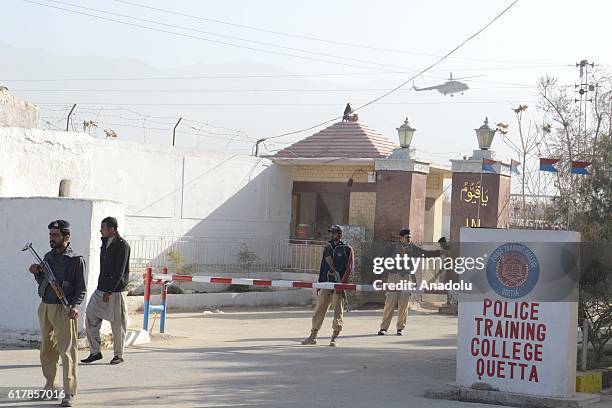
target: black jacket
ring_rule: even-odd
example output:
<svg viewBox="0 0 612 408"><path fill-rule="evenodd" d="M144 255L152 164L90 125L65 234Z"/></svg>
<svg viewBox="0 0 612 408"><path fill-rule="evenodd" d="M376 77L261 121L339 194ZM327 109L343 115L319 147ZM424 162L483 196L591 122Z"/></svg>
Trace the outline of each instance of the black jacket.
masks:
<svg viewBox="0 0 612 408"><path fill-rule="evenodd" d="M70 305L81 305L86 293L85 274L85 262L82 256L75 253L69 245L64 253L60 255L56 255L53 250L45 254L44 258L50 266L58 282L61 286L67 300ZM34 276L39 285L38 293L44 303L57 304L61 303L55 294L44 274L45 273L36 273Z"/></svg>
<svg viewBox="0 0 612 408"><path fill-rule="evenodd" d="M121 292L125 290L129 279L129 269L130 247L126 241L117 233L107 249L107 238L102 238L102 243L100 257L100 271L97 289L104 292Z"/></svg>

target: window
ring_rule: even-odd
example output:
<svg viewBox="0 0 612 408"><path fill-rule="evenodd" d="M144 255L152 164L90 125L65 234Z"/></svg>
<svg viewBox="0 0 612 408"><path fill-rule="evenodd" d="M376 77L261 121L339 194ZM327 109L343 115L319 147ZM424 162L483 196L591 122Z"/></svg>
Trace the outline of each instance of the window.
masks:
<svg viewBox="0 0 612 408"><path fill-rule="evenodd" d="M70 196L71 184L70 180L66 179L62 179L60 183L59 190L59 197L68 197Z"/></svg>
<svg viewBox="0 0 612 408"><path fill-rule="evenodd" d="M327 239L327 230L331 224L345 224L345 193L339 193L297 192L293 196L293 208L292 220L294 224L292 230L292 235L304 239Z"/></svg>

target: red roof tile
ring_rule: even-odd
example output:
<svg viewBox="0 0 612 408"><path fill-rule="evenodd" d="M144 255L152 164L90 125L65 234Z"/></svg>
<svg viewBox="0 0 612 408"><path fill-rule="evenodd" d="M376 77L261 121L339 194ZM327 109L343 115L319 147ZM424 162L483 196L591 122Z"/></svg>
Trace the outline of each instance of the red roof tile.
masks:
<svg viewBox="0 0 612 408"><path fill-rule="evenodd" d="M351 121L347 122L338 122L329 127L299 141L276 153L270 158L321 158L332 157L355 158L383 158L389 155L398 146L381 134L361 123Z"/></svg>

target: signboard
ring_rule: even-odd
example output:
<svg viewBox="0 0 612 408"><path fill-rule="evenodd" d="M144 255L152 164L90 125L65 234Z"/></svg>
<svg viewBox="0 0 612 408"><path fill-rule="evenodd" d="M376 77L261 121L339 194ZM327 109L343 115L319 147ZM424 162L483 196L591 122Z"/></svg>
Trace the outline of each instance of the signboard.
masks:
<svg viewBox="0 0 612 408"><path fill-rule="evenodd" d="M577 321L578 308L577 299L578 252L576 248L580 238L579 233L563 231L461 228L461 257L485 256L484 269L466 272L461 278L473 283L474 291L459 298L456 383L469 388L475 383L485 383L502 391L554 397L567 397L575 392Z"/></svg>
<svg viewBox="0 0 612 408"><path fill-rule="evenodd" d="M499 174L483 173L453 172L451 199L451 224L450 237L452 242L456 242L460 239L459 232L462 227L504 228L508 226L509 213L508 206L510 187L510 178Z"/></svg>

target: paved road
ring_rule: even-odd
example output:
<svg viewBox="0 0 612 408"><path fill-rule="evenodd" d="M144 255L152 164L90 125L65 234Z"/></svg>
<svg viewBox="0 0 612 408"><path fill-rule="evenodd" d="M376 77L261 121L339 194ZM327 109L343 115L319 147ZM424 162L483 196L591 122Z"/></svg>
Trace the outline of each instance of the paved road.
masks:
<svg viewBox="0 0 612 408"><path fill-rule="evenodd" d="M455 372L456 318L411 312L408 329L403 337L393 335L375 336L382 311L352 311L345 316L345 327L336 349L327 346L331 332L331 319L325 320L318 346L302 346L297 343L309 333L311 310L294 308L281 309L235 310L220 314L170 314L166 331L172 337L156 338L151 344L127 350L126 363L116 366L107 365L113 353L107 351L101 363L80 368L78 406L89 407L113 406L252 407L336 407L340 408L381 407L484 408L488 405L429 400L421 397L425 388L453 381ZM18 349L0 349L0 385L19 387L41 385L42 379L36 350ZM40 403L14 402L16 407L55 406L56 402ZM611 399L596 408L612 407ZM134 316L135 323L142 321L140 316ZM80 351L82 359L88 352Z"/></svg>

